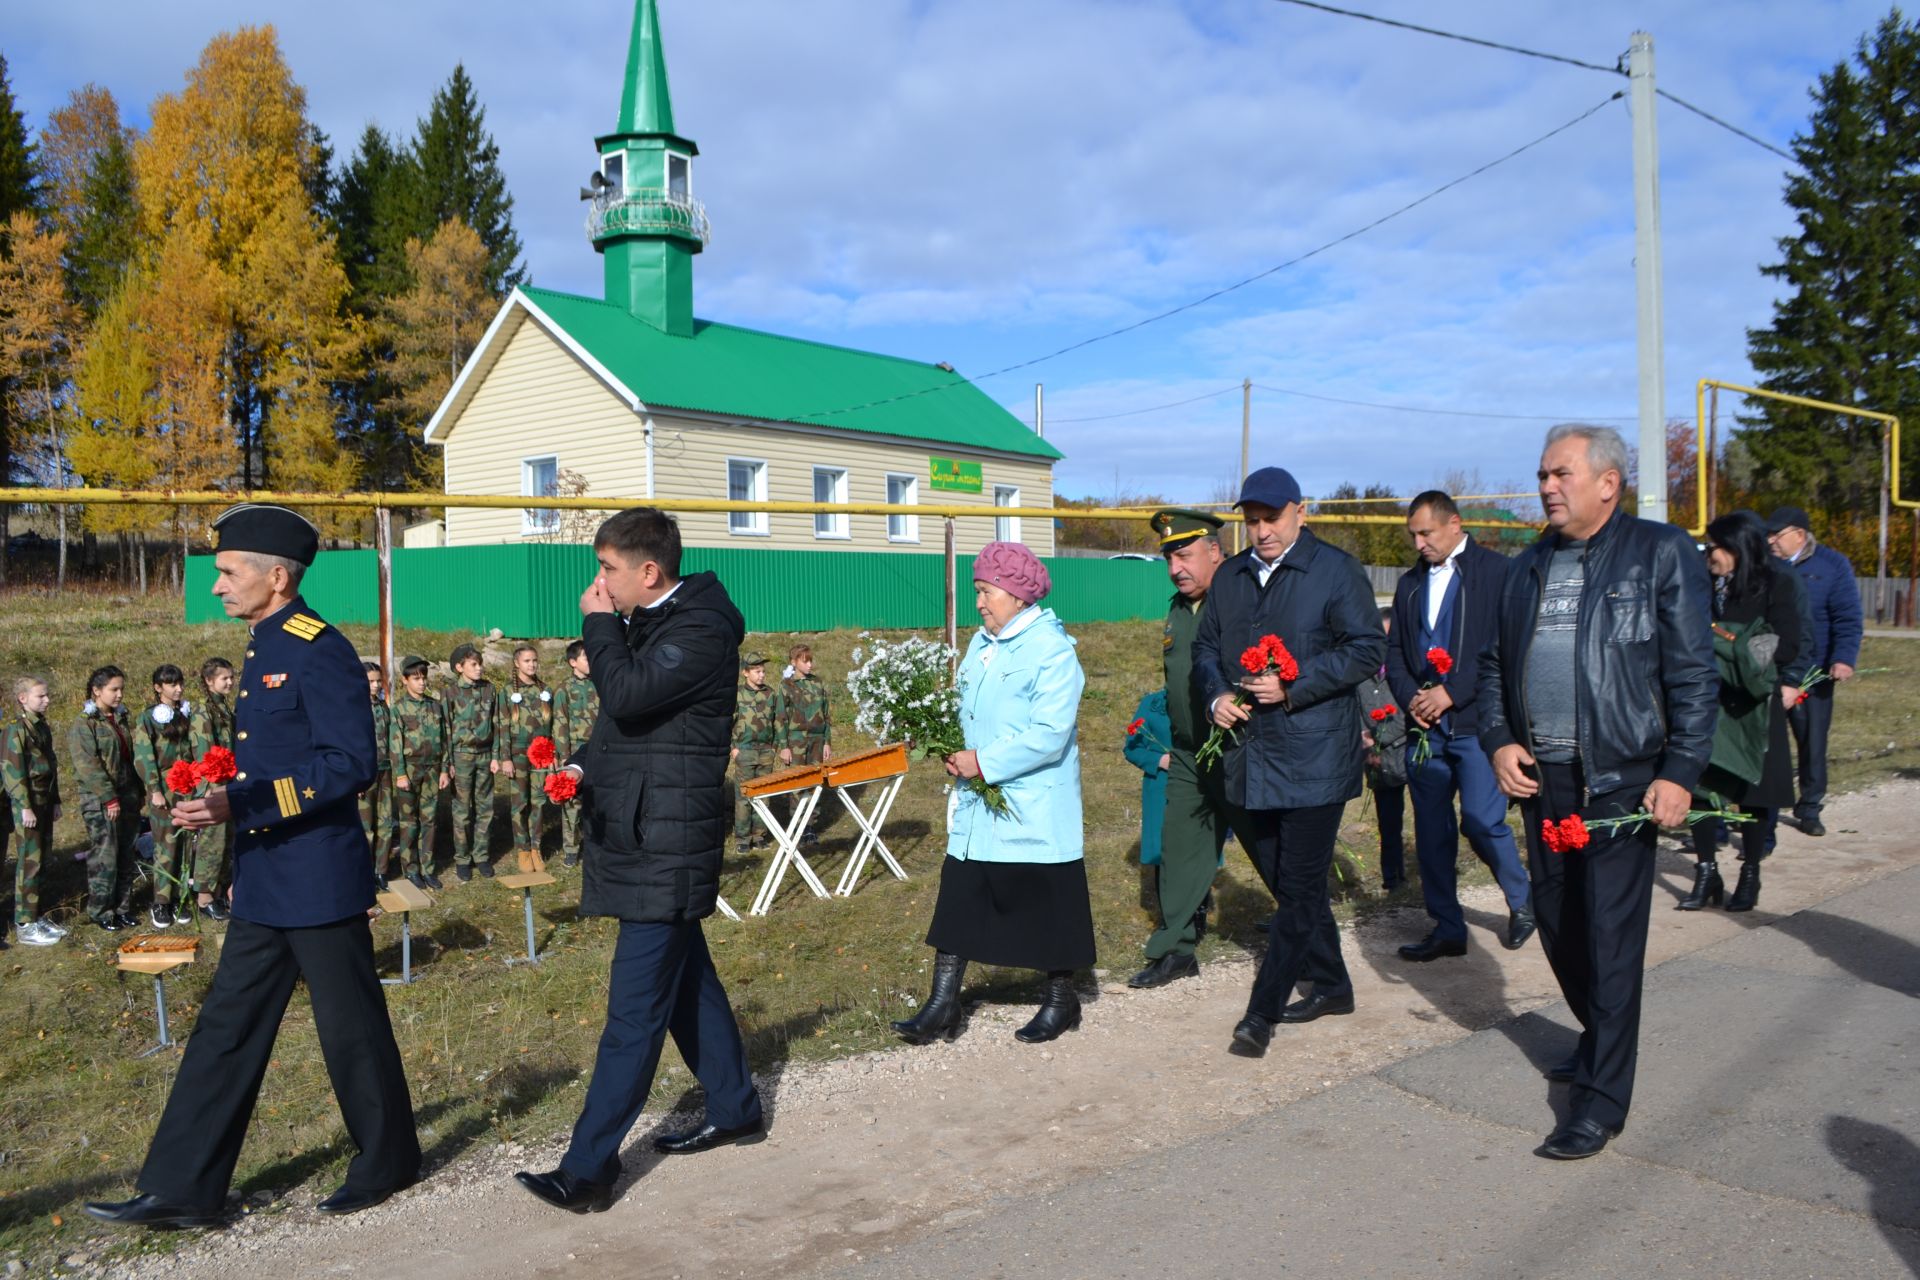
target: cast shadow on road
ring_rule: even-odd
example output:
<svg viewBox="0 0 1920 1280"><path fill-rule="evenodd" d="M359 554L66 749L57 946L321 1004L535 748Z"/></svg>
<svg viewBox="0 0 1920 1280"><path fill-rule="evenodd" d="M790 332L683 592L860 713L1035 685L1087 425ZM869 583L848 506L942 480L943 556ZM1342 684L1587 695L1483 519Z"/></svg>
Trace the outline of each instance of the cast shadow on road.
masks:
<svg viewBox="0 0 1920 1280"><path fill-rule="evenodd" d="M1829 1115L1826 1126L1826 1143L1832 1155L1869 1184L1869 1212L1884 1238L1912 1275L1920 1276L1920 1205L1913 1192L1920 1184L1920 1147L1904 1135L1888 1127L1847 1116Z"/></svg>
<svg viewBox="0 0 1920 1280"><path fill-rule="evenodd" d="M1920 999L1920 945L1894 934L1856 920L1816 910L1804 910L1777 922L1778 929L1860 980L1915 999Z"/></svg>

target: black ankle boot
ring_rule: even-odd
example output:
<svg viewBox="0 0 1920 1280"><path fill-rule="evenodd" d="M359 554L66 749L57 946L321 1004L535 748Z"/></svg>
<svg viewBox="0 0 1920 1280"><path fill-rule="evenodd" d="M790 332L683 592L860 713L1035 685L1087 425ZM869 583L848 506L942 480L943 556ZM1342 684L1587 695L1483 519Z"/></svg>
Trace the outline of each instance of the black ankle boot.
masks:
<svg viewBox="0 0 1920 1280"><path fill-rule="evenodd" d="M959 998L967 962L958 955L937 951L930 995L918 1013L913 1018L891 1022L892 1029L909 1043L926 1044L939 1037L954 1038L962 1028L965 1012Z"/></svg>
<svg viewBox="0 0 1920 1280"><path fill-rule="evenodd" d="M1081 1021L1081 1005L1072 985L1070 973L1050 973L1045 985L1039 1010L1029 1023L1015 1032L1016 1039L1026 1043L1041 1043L1053 1040L1065 1032L1078 1027Z"/></svg>
<svg viewBox="0 0 1920 1280"><path fill-rule="evenodd" d="M1730 912L1744 912L1752 909L1757 903L1761 887L1761 859L1751 858L1742 863L1735 890L1726 903L1725 909Z"/></svg>
<svg viewBox="0 0 1920 1280"><path fill-rule="evenodd" d="M1707 905L1718 905L1726 895L1724 883L1714 859L1702 859L1697 864L1693 890L1676 904L1675 910L1696 911Z"/></svg>

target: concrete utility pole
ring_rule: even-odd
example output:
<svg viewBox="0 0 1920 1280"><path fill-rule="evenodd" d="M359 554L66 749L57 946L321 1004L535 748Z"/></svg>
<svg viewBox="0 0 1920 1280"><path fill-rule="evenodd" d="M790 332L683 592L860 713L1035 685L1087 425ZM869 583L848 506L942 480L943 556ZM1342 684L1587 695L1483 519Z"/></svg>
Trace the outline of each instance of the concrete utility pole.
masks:
<svg viewBox="0 0 1920 1280"><path fill-rule="evenodd" d="M1639 397L1639 517L1663 522L1668 519L1662 311L1659 195L1653 40L1647 32L1634 32L1629 48L1633 150Z"/></svg>
<svg viewBox="0 0 1920 1280"><path fill-rule="evenodd" d="M1035 383L1034 395L1035 434L1041 438L1045 439L1044 412L1044 383Z"/></svg>

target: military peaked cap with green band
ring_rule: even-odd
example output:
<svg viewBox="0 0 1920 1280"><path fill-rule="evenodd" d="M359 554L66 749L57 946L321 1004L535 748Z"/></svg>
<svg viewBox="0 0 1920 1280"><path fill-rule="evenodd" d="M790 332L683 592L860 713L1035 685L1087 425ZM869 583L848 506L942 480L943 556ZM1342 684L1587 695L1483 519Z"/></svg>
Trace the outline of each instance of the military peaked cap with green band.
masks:
<svg viewBox="0 0 1920 1280"><path fill-rule="evenodd" d="M1199 537L1217 534L1224 523L1223 518L1214 514L1191 509L1169 508L1155 512L1149 519L1156 542L1163 551L1178 548Z"/></svg>

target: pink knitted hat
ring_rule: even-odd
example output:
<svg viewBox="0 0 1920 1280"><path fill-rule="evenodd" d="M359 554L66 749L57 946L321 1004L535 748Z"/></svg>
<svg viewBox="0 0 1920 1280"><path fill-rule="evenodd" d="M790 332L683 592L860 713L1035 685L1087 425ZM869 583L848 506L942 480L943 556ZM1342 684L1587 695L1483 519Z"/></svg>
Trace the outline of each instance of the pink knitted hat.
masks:
<svg viewBox="0 0 1920 1280"><path fill-rule="evenodd" d="M997 541L986 545L973 562L973 578L977 581L989 583L1030 604L1037 602L1050 593L1052 584L1047 569L1031 551L1021 543Z"/></svg>

